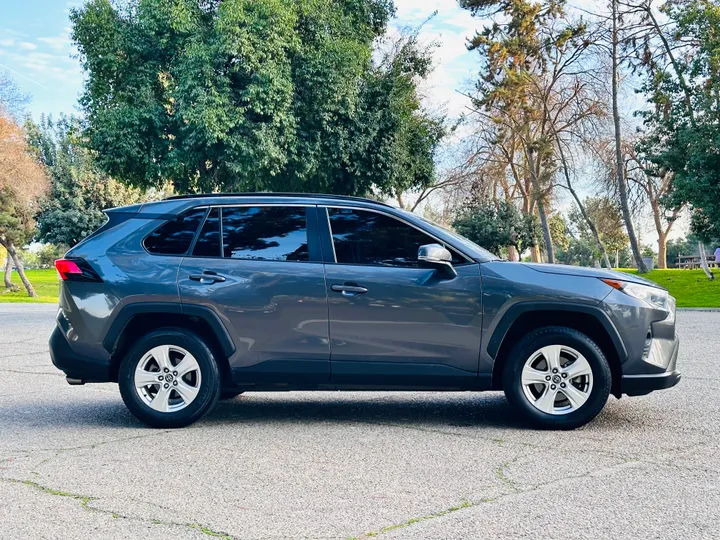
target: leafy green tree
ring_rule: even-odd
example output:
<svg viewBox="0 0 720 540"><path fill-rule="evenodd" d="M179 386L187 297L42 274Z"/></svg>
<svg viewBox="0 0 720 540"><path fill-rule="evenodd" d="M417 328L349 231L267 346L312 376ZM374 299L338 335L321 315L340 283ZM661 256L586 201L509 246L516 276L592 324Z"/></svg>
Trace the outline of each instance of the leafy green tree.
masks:
<svg viewBox="0 0 720 540"><path fill-rule="evenodd" d="M499 256L509 245L516 248L519 255L528 247L538 245L541 232L536 216L523 214L512 202L500 201L496 204L491 202L478 202L472 203L465 207L453 222L453 226L457 232Z"/></svg>
<svg viewBox="0 0 720 540"><path fill-rule="evenodd" d="M599 252L597 244L594 239L587 237L582 237L578 238L572 238L568 243L566 247L561 247L558 251L557 257L559 262L564 264L589 267L595 265L599 260Z"/></svg>
<svg viewBox="0 0 720 540"><path fill-rule="evenodd" d="M709 242L714 237L720 237L720 109L720 4L705 0L690 0L686 2L668 2L661 7L667 22L661 26L664 30L661 34L665 41L667 53L661 59L648 48L642 56L643 91L652 107L642 112L645 130L639 148L662 174L668 171L673 175L672 190L665 199L666 204L672 211L688 203L693 210L691 226L702 242Z"/></svg>
<svg viewBox="0 0 720 540"><path fill-rule="evenodd" d="M79 120L72 117L62 117L56 122L43 117L38 125L27 119L25 126L26 136L29 145L39 161L44 164L50 176L51 188L47 197L43 198L37 218L37 240L58 245L73 246L105 222L104 209L139 202L143 194L140 190L129 188L115 181L99 170L95 163L92 153L83 146Z"/></svg>
<svg viewBox="0 0 720 540"><path fill-rule="evenodd" d="M141 0L113 3L108 0L91 0L82 7L71 11L72 35L88 78L80 102L85 114L88 146L97 152L97 165L110 176L144 189L171 181L177 192L227 190L275 190L394 195L397 190L422 187L434 181L433 156L444 131L442 120L431 118L421 107L415 84L430 71L427 51L411 38L378 60L373 60L373 42L383 35L394 10L391 0L231 0L204 2L193 0Z"/></svg>

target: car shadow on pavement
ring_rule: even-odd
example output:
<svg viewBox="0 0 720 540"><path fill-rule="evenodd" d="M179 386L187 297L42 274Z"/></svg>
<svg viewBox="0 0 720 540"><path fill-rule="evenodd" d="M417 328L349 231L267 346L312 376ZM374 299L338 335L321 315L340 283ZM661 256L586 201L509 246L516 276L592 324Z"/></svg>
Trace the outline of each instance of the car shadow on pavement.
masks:
<svg viewBox="0 0 720 540"><path fill-rule="evenodd" d="M311 393L297 398L287 395L279 399L267 394L257 394L249 393L229 401L221 402L202 421L203 425L242 423L275 423L296 424L319 423L362 423L384 425L424 426L428 428L457 427L524 428L525 424L500 393L473 394L447 393L425 393L419 394L408 392L391 394L382 397L369 399L360 393L339 393L328 399L327 394L313 398Z"/></svg>
<svg viewBox="0 0 720 540"><path fill-rule="evenodd" d="M437 429L452 427L531 429L508 403L503 394L498 392L482 393L405 392L369 397L360 392L330 393L325 392L311 393L248 393L231 400L219 402L211 412L194 426L199 428L220 426L251 425L329 423L346 424L350 423L401 426L412 428ZM0 412L0 420L9 430L13 424L24 429L35 427L92 427L137 428L143 425L131 415L118 396L117 400L44 401L30 408L26 403L5 403ZM619 408L610 406L600 414L603 425L617 423L626 426L633 423L629 418L607 418L618 416Z"/></svg>

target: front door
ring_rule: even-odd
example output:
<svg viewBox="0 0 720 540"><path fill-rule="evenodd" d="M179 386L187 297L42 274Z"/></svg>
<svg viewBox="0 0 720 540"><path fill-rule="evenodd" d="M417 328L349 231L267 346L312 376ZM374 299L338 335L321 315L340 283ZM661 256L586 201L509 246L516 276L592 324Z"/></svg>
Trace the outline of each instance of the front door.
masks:
<svg viewBox="0 0 720 540"><path fill-rule="evenodd" d="M481 282L478 264L451 250L457 275L453 278L437 270L420 267L417 260L418 246L439 242L419 229L393 216L370 210L338 207L327 209L335 263L325 264L328 292L332 382L343 385L393 387L397 386L466 388L472 386L476 379L481 338Z"/></svg>
<svg viewBox="0 0 720 540"><path fill-rule="evenodd" d="M232 337L236 350L229 360L234 382L242 386L272 386L302 387L327 382L330 375L326 288L317 231L316 210L314 206L254 205L216 207L210 209L190 256L184 259L179 270L178 281L183 307L194 304L210 307L219 315Z"/></svg>

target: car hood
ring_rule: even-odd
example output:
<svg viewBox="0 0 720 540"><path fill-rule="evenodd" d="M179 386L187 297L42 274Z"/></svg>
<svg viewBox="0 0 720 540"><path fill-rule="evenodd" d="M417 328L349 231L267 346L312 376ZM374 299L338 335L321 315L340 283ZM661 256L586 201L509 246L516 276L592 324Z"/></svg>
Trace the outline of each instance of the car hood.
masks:
<svg viewBox="0 0 720 540"><path fill-rule="evenodd" d="M614 279L652 286L658 288L662 288L656 283L634 274L598 268L585 267L557 264L523 263L519 263L538 272L553 274L569 275L598 278L600 279L605 278Z"/></svg>

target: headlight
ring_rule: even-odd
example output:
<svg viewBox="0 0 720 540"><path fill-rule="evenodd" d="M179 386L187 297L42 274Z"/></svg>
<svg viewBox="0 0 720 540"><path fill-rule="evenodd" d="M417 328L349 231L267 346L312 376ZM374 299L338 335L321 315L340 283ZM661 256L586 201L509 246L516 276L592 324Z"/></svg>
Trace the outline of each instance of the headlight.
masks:
<svg viewBox="0 0 720 540"><path fill-rule="evenodd" d="M654 308L669 312L669 295L667 291L662 289L637 283L611 279L602 279L602 281L614 288L619 290L633 297L644 301Z"/></svg>

